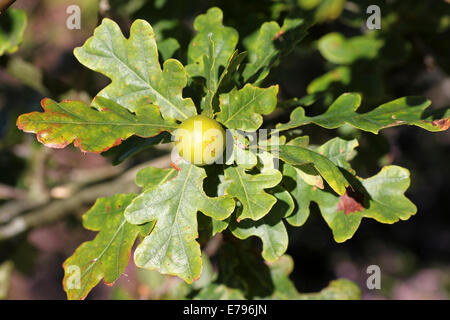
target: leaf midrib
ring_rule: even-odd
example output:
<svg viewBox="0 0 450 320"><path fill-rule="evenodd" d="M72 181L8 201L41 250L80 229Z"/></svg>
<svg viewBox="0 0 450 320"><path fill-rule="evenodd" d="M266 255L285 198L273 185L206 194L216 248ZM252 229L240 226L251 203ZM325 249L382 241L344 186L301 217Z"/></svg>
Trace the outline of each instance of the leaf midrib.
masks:
<svg viewBox="0 0 450 320"><path fill-rule="evenodd" d="M143 78L134 70L127 64L121 60L119 58L115 53L113 49L114 48L109 47L100 37L99 41L101 41L108 48L109 48L114 60L118 61L124 66L133 74L143 83L158 97L163 100L170 106L174 109L186 119L189 117L172 103L159 93L156 89L152 87L150 83L148 82ZM106 28L110 40L112 35L111 36L110 29ZM161 74L163 72L160 68L159 70ZM127 47L127 44L124 45ZM127 42L127 40L124 41Z"/></svg>

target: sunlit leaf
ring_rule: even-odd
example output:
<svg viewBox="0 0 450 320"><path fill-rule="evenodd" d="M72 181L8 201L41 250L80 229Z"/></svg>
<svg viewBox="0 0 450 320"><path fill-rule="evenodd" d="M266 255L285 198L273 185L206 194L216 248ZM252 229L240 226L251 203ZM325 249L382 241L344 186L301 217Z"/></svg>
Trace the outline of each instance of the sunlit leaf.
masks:
<svg viewBox="0 0 450 320"><path fill-rule="evenodd" d="M194 240L198 237L197 224L197 211L201 211L204 215L220 220L226 219L232 212L234 208L234 200L227 196L213 198L206 196L203 190L203 181L206 176L204 169L187 163L179 164L180 170L176 177L165 183L145 190L126 209L125 216L130 223L139 224L151 221L156 221L155 227L150 235L145 238L135 251L135 262L137 266L151 270L155 269L164 274L177 275L189 283L196 279L200 276L201 268L200 245ZM143 180L142 176L139 181Z"/></svg>
<svg viewBox="0 0 450 320"><path fill-rule="evenodd" d="M254 220L258 220L265 216L271 209L277 201L275 197L265 192L264 190L276 186L281 181L282 175L277 169L270 172L255 174L246 173L244 168L240 167L231 166L225 169L225 179L231 182L230 183L225 193L237 198L243 206L243 210L239 213L238 218L242 220L248 218Z"/></svg>
<svg viewBox="0 0 450 320"><path fill-rule="evenodd" d="M284 162L293 166L302 166L311 164L328 183L334 191L341 195L345 193L345 189L349 184L348 182L339 169L332 161L325 156L311 149L290 143L289 144L278 146L278 157Z"/></svg>
<svg viewBox="0 0 450 320"><path fill-rule="evenodd" d="M270 114L276 107L277 101L278 86L272 86L268 88L259 88L247 83L241 90L234 89L229 93L220 95L220 108L221 110L217 115L216 119L229 129L237 129L252 132L257 130L261 125L263 121L262 115Z"/></svg>
<svg viewBox="0 0 450 320"><path fill-rule="evenodd" d="M355 93L345 93L338 97L329 108L326 112L320 115L311 117L306 116L304 108L300 107L296 108L291 114L289 122L277 125L277 130L286 130L312 123L328 129L333 129L348 124L359 129L377 134L381 129L401 125L413 125L421 127L429 131L440 131L447 130L450 125L450 116L439 120L424 116L424 110L432 103L424 97L416 96L411 96L399 98L381 105L371 111L361 114L356 112L361 102L361 98L359 94Z"/></svg>
<svg viewBox="0 0 450 320"><path fill-rule="evenodd" d="M284 175L291 178L295 183L290 189L291 194L296 201L298 206L294 214L287 219L289 223L296 225L302 225L309 215L309 205L311 201L316 202L325 220L333 232L334 238L337 242L343 242L351 238L358 228L363 217L372 218L380 222L392 224L400 220L406 220L416 213L417 209L411 201L405 197L404 193L410 184L409 173L406 169L396 166L386 166L375 176L365 179L357 177L351 184L355 191L348 190L344 195L340 196L328 191L315 188L305 183L298 175L292 166L285 165L284 170Z"/></svg>
<svg viewBox="0 0 450 320"><path fill-rule="evenodd" d="M118 194L110 198L99 198L94 205L83 217L83 226L87 229L94 231L99 231L94 240L83 243L75 252L73 255L64 262L64 266L65 274L63 282L65 290L69 299L84 299L91 289L95 286L103 279L105 283L112 284L117 280L124 271L129 262L132 247L138 235L144 235L148 233L151 228L152 224L147 224L139 226L129 224L125 219L123 214L125 209L136 195L132 194Z"/></svg>
<svg viewBox="0 0 450 320"><path fill-rule="evenodd" d="M64 148L72 142L83 151L94 152L102 152L119 144L124 140L133 135L144 137L152 137L166 130L171 131L177 127L174 122L161 119L158 106L148 105L139 107L134 114L112 101L98 96L96 100L98 110L78 101L63 101L58 103L50 99L41 100L44 112L34 112L21 115L17 121L17 125L22 131L36 133L38 140L46 146L56 148Z"/></svg>
<svg viewBox="0 0 450 320"><path fill-rule="evenodd" d="M222 25L223 14L220 8L212 7L204 14L198 15L194 22L194 28L197 32L195 36L189 44L188 53L189 72L191 76L204 76L206 79L205 66L203 66L204 56L208 54L211 41L214 45L213 54L209 56L210 62L210 72L216 75L216 82L218 79L218 70L220 66L225 67L234 51L238 41L239 36L236 30L230 27L226 27Z"/></svg>
<svg viewBox="0 0 450 320"><path fill-rule="evenodd" d="M96 28L93 37L89 38L83 46L75 49L74 53L77 59L84 65L89 68L105 75L113 81L97 95L110 99L132 111L136 111L141 106L151 104L159 106L162 116L166 119L174 118L180 121L196 114L196 110L191 98L182 98L182 89L187 85L187 75L185 69L181 63L174 59L169 59L164 62L162 70L158 60L158 52L154 32L149 23L143 20L137 20L132 24L129 39L124 37L118 25L111 20L105 18L100 26Z"/></svg>

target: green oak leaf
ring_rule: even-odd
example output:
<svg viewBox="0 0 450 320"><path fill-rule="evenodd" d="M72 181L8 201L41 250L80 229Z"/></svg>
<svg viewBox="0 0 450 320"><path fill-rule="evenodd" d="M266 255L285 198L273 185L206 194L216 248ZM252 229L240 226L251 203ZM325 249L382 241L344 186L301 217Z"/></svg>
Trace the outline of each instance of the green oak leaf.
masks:
<svg viewBox="0 0 450 320"><path fill-rule="evenodd" d="M158 41L158 49L161 54L161 56L164 61L173 57L174 53L180 48L180 44L179 43L176 39L172 38L167 38L160 41Z"/></svg>
<svg viewBox="0 0 450 320"><path fill-rule="evenodd" d="M257 149L252 146L248 146L256 141L256 135L252 133L250 134L239 130L229 129L227 132L227 142L228 146L226 152L227 152L226 159L226 164L230 165L234 163L246 169L250 169L256 166L258 160L256 154ZM252 140L248 143L246 139Z"/></svg>
<svg viewBox="0 0 450 320"><path fill-rule="evenodd" d="M158 60L158 52L154 32L149 23L143 20L137 20L132 24L129 39L124 37L118 25L111 20L105 18L100 26L95 29L94 36L88 39L83 46L75 49L74 53L79 62L91 69L107 76L113 81L97 95L110 99L132 111L136 111L139 106L151 104L159 106L163 119L172 119L183 120L196 114L196 109L193 102L190 98L183 98L182 89L187 85L187 75L185 69L181 63L174 59L169 59L164 62L162 70Z"/></svg>
<svg viewBox="0 0 450 320"><path fill-rule="evenodd" d="M151 230L152 223L139 226L129 224L125 219L123 214L125 209L136 195L132 194L118 194L108 198L99 198L91 209L83 215L83 226L87 229L94 231L99 231L94 240L83 243L64 263L65 276L63 282L68 299L84 299L93 287L95 287L103 277L105 283L110 284L114 283L124 271L129 262L132 247L136 239L139 235L144 236Z"/></svg>
<svg viewBox="0 0 450 320"><path fill-rule="evenodd" d="M297 211L293 214L285 219L293 226L300 226L304 224L309 216L309 207L311 195L315 189L324 189L324 185L313 181L307 181L313 177L298 168L290 166L284 170L290 173L284 178L284 183L289 189L294 198L297 202ZM326 157L337 166L345 169L354 174L354 170L351 167L349 161L353 159L356 154L355 148L359 145L356 139L347 141L337 137L330 140L316 149L319 152Z"/></svg>
<svg viewBox="0 0 450 320"><path fill-rule="evenodd" d="M243 88L239 90L235 88L230 93L222 94L220 96L220 107L221 111L217 114L216 119L229 129L237 129L252 132L256 131L262 124L263 120L262 114L264 115L272 113L277 104L278 85L267 88L259 88L250 84L246 84Z"/></svg>
<svg viewBox="0 0 450 320"><path fill-rule="evenodd" d="M358 60L365 59L372 59L377 57L379 51L383 45L384 41L366 36L358 36L347 39L340 33L332 32L334 33L329 33L319 39L318 46L320 53L329 61L336 64L350 64Z"/></svg>
<svg viewBox="0 0 450 320"><path fill-rule="evenodd" d="M133 135L144 137L156 136L163 131L170 131L177 128L175 122L162 119L158 107L152 105L140 106L134 115L126 109L112 101L101 97L96 97L97 110L79 101L63 101L58 103L50 99L41 100L44 112L34 112L21 115L17 121L17 125L22 131L36 133L38 140L46 146L56 148L64 148L72 142L83 151L99 153L119 144L124 140Z"/></svg>
<svg viewBox="0 0 450 320"><path fill-rule="evenodd" d="M27 22L27 16L23 10L13 8L9 8L6 12L2 14L1 18L0 29L0 56L6 53L11 54L17 51L19 45L22 41L24 33L26 28Z"/></svg>
<svg viewBox="0 0 450 320"><path fill-rule="evenodd" d="M243 52L239 53L237 49L231 56L225 68L221 74L218 83L217 87L216 96L221 93L228 92L235 86L237 82L236 77L238 73L240 66L247 56L247 52Z"/></svg>
<svg viewBox="0 0 450 320"><path fill-rule="evenodd" d="M355 192L348 192L341 196L310 186L303 181L292 166L284 165L284 177L290 177L290 187L285 180L286 186L297 203L297 211L286 220L292 225L302 225L309 215L309 205L311 201L317 203L323 217L331 229L336 242L343 242L351 238L358 228L363 217L372 218L382 223L392 224L400 220L406 220L416 213L417 209L411 201L405 197L404 193L408 187L410 182L408 170L397 166L386 166L375 176L365 179L357 177L351 182Z"/></svg>
<svg viewBox="0 0 450 320"><path fill-rule="evenodd" d="M269 297L259 297L264 299L283 300L295 300L299 298L299 294L293 282L289 278L289 276L292 272L294 268L294 262L291 256L287 255L283 255L275 261L269 263L271 278L273 283L274 289L272 293Z"/></svg>
<svg viewBox="0 0 450 320"><path fill-rule="evenodd" d="M271 68L280 56L289 53L307 34L306 30L311 26L311 22L301 18L286 18L281 28L276 21L267 22L263 24L257 34L246 39L245 43L248 53L248 62L243 72L244 82L254 83L258 83L265 79L269 73Z"/></svg>
<svg viewBox="0 0 450 320"><path fill-rule="evenodd" d="M268 172L256 174L249 174L245 172L245 168L238 166L230 166L225 169L225 179L231 182L230 183L225 192L226 193L238 199L242 205L243 208L237 218L241 220L246 219L258 220L267 215L277 201L275 197L265 192L264 189L275 187L282 179L281 171L275 170Z"/></svg>
<svg viewBox="0 0 450 320"><path fill-rule="evenodd" d="M286 228L282 219L292 213L294 209L294 203L290 194L280 186L276 186L273 190L273 194L277 199L277 201L268 214L256 221L246 219L239 222L233 219L230 225L230 229L234 236L240 239L245 239L252 236L257 236L262 240L263 244L262 256L265 260L274 261L284 254L287 249L288 243L288 234Z"/></svg>
<svg viewBox="0 0 450 320"><path fill-rule="evenodd" d="M219 274L219 278L205 286L193 299L219 299L223 300L242 299L287 300L347 300L360 299L361 295L361 291L356 284L346 279L339 279L331 281L327 287L316 293L299 293L294 284L289 277L294 267L293 259L288 255L284 255L272 262L268 262L263 265L246 246L239 247L240 251L233 251L227 246L224 251L225 258L221 260L227 268L225 271Z"/></svg>
<svg viewBox="0 0 450 320"><path fill-rule="evenodd" d="M320 154L324 155L331 161L336 165L349 171L353 172L353 171L349 162L356 156L355 148L357 148L359 144L356 138L348 141L337 137L328 141L324 144L318 147L317 150Z"/></svg>
<svg viewBox="0 0 450 320"><path fill-rule="evenodd" d="M218 277L214 283L226 285L229 288L239 289L247 299L253 299L256 297L264 297L270 295L273 291L274 286L271 280L270 270L267 264L262 258L260 254L256 252L250 239L238 241L232 237L229 241L224 242L221 248L221 252L218 263Z"/></svg>
<svg viewBox="0 0 450 320"><path fill-rule="evenodd" d="M344 8L345 2L347 1L343 0L321 0L317 7L316 7L314 11L315 20L318 22L323 22L327 20L333 20L338 18L341 14Z"/></svg>
<svg viewBox="0 0 450 320"><path fill-rule="evenodd" d="M337 166L329 159L325 156L315 151L297 144L289 143L287 144L278 146L277 151L277 155L282 161L295 167L303 167L306 165L312 165L327 182L334 191L341 195L345 194L346 188L349 184L347 180Z"/></svg>
<svg viewBox="0 0 450 320"><path fill-rule="evenodd" d="M218 196L222 196L226 194L225 191L231 182L226 180L224 175L223 170L216 171L217 167L213 169L213 172L207 170L207 176L212 177L215 181L210 184L206 183L204 185L204 189L209 191L214 190L218 191L212 195ZM210 238L228 228L231 216L226 219L222 220L215 219L204 215L199 215L199 226L201 223L200 218L204 218L203 221L203 226L206 231L209 239Z"/></svg>
<svg viewBox="0 0 450 320"><path fill-rule="evenodd" d="M440 131L447 130L450 126L450 118L447 113L447 117L442 119L434 119L424 116L424 111L432 102L420 96L411 96L399 98L381 105L371 111L361 114L356 112L361 102L361 96L356 93L344 93L335 100L326 112L317 116L311 117L305 116L305 110L301 107L296 108L291 114L290 121L284 124L278 124L276 128L280 131L294 128L308 124L313 123L328 129L333 129L348 124L361 130L371 132L377 134L381 129L401 125L413 125L421 127L429 131Z"/></svg>
<svg viewBox="0 0 450 320"><path fill-rule="evenodd" d="M325 91L330 90L331 85L335 83L340 83L346 86L350 84L352 77L352 69L348 66L340 66L318 77L311 81L307 87L308 94L321 93Z"/></svg>
<svg viewBox="0 0 450 320"><path fill-rule="evenodd" d="M237 31L230 27L226 27L222 25L223 15L222 10L214 6L204 14L197 16L194 22L194 29L198 32L191 41L188 48L188 68L190 76L202 76L206 78L211 74L215 74L214 81L218 80L219 67L225 67L233 53L238 42L239 35ZM209 68L203 67L204 57L209 53ZM212 42L214 44L212 54L209 52Z"/></svg>
<svg viewBox="0 0 450 320"><path fill-rule="evenodd" d="M201 272L201 262L200 245L194 240L198 237L197 224L197 211L215 219L222 220L227 218L234 209L234 200L227 196L215 197L208 197L203 190L203 181L206 176L205 169L183 162L179 167L179 171L176 177L167 182L145 190L128 206L125 212L126 219L133 224L140 224L151 221L157 221L150 235L145 238L135 251L134 259L137 266L151 270L155 269L164 274L177 275L189 283L198 278Z"/></svg>
<svg viewBox="0 0 450 320"><path fill-rule="evenodd" d="M140 170L136 175L136 180L135 178L136 185L144 189L145 190L150 189L163 184L167 182L176 177L178 172L172 168L158 168L150 166Z"/></svg>
<svg viewBox="0 0 450 320"><path fill-rule="evenodd" d="M222 11L218 7L214 7L208 10L206 14L199 15L194 22L194 28L197 32L196 36L191 40L188 49L188 64L186 68L190 77L202 77L206 80L205 85L206 94L202 97L201 104L202 114L211 117L217 111L218 105L218 91L220 86L223 86L222 81L228 82L231 75L233 77L238 67L245 57L245 54L237 54L237 50L235 51L239 35L235 29L228 27L224 27L222 23L223 15Z"/></svg>
<svg viewBox="0 0 450 320"><path fill-rule="evenodd" d="M201 102L202 114L212 118L217 104L215 100L218 87L218 69L217 67L214 53L215 49L214 41L210 35L209 40L208 54L202 55L202 63L198 65L196 64L186 66L188 71L192 77L196 71L193 70L193 68L197 69L201 68L204 70L196 70L206 79L206 95L202 98Z"/></svg>

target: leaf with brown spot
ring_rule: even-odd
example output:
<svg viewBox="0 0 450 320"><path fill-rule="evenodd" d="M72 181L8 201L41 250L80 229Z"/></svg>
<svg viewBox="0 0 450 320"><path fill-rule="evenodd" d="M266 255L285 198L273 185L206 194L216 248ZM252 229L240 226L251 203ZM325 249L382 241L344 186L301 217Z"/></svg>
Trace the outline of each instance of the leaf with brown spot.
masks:
<svg viewBox="0 0 450 320"><path fill-rule="evenodd" d="M312 123L328 129L333 129L348 124L358 129L376 134L381 130L387 128L400 125L412 125L420 127L430 131L442 131L448 129L450 119L448 113L444 119L429 119L423 115L425 110L432 102L424 97L416 96L410 96L399 98L381 105L371 111L364 113L356 113L361 103L361 96L357 93L344 93L334 101L325 113L311 117L305 115L305 109L302 107L298 107L291 113L289 122L277 125L276 128L280 131L291 129Z"/></svg>
<svg viewBox="0 0 450 320"><path fill-rule="evenodd" d="M362 202L358 201L354 195L353 197L349 189L344 195L340 196L340 200L337 206L337 211L344 211L345 215L347 215L354 212L358 212L363 210L364 208Z"/></svg>
<svg viewBox="0 0 450 320"><path fill-rule="evenodd" d="M301 226L309 216L309 206L311 202L317 203L323 217L333 233L335 241L343 242L351 238L358 228L363 217L372 218L382 223L392 224L400 220L406 220L416 213L416 207L404 194L410 183L409 170L396 166L386 166L376 175L366 179L355 177L349 181L355 190L353 193L349 188L344 196L340 196L329 190L322 190L315 188L304 182L292 166L284 165L285 185L297 203L297 208L287 221L294 226Z"/></svg>
<svg viewBox="0 0 450 320"><path fill-rule="evenodd" d="M98 110L78 101L63 101L58 103L50 99L41 100L44 112L34 112L21 115L17 121L17 125L22 131L36 133L38 140L46 146L54 148L63 148L73 142L75 146L86 152L94 152L99 153L107 150L133 135L144 137L152 137L163 131L170 131L176 129L176 122L163 120L157 107L152 105L140 106L134 114L112 101L101 97L96 97Z"/></svg>

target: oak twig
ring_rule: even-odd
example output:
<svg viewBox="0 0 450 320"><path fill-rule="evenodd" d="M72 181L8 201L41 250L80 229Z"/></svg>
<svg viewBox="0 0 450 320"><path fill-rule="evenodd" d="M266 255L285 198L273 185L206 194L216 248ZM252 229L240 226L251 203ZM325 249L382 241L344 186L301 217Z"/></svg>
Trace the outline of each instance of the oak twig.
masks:
<svg viewBox="0 0 450 320"><path fill-rule="evenodd" d="M12 238L24 232L40 226L52 223L71 213L77 209L83 204L92 204L97 198L111 196L117 193L137 192L139 190L134 181L136 173L141 169L148 166L153 166L162 168L170 166L171 154L167 155L136 166L126 171L122 174L112 180L85 187L78 192L67 198L49 200L47 203L27 206L24 202L18 209L23 209L23 214L17 215L7 223L0 226L0 241ZM0 216L4 213L3 206L0 210Z"/></svg>

